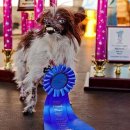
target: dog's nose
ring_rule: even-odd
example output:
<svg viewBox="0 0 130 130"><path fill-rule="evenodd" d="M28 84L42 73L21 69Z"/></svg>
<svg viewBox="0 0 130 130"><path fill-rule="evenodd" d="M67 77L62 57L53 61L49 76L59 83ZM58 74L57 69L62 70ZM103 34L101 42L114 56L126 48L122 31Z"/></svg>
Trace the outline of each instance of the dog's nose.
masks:
<svg viewBox="0 0 130 130"><path fill-rule="evenodd" d="M50 23L46 23L46 27L50 27L52 25Z"/></svg>
<svg viewBox="0 0 130 130"><path fill-rule="evenodd" d="M45 23L47 27L48 25L48 27L51 26L52 26L53 22L51 19L47 19Z"/></svg>

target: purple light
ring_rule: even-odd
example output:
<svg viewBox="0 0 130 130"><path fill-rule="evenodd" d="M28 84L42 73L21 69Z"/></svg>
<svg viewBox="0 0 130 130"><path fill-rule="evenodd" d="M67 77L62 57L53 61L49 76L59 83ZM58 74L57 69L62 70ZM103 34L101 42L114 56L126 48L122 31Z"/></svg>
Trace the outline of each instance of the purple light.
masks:
<svg viewBox="0 0 130 130"><path fill-rule="evenodd" d="M50 6L55 7L53 6L57 6L57 0L50 0Z"/></svg>
<svg viewBox="0 0 130 130"><path fill-rule="evenodd" d="M34 20L28 20L26 21L27 27L27 31L29 31L33 29L34 27Z"/></svg>
<svg viewBox="0 0 130 130"><path fill-rule="evenodd" d="M97 33L96 38L96 52L95 56L96 60L101 60L106 59L106 49L107 39L106 41L107 35L107 31L106 33L107 27L106 29L107 21L107 0L98 0L98 4L97 15L97 31L96 35Z"/></svg>
<svg viewBox="0 0 130 130"><path fill-rule="evenodd" d="M26 25L27 27L26 23L28 16L28 14L24 12L21 12L21 22L22 30L22 34L25 34L27 31Z"/></svg>
<svg viewBox="0 0 130 130"><path fill-rule="evenodd" d="M40 29L41 29L41 25L39 25L36 21L39 17L40 15L43 11L43 0L34 0L34 6L35 4L34 8L35 18L35 28Z"/></svg>
<svg viewBox="0 0 130 130"><path fill-rule="evenodd" d="M4 41L4 49L12 49L12 5L11 1L13 0L4 0L3 13L4 11L3 17L4 15L4 22L3 20L4 26L3 27Z"/></svg>

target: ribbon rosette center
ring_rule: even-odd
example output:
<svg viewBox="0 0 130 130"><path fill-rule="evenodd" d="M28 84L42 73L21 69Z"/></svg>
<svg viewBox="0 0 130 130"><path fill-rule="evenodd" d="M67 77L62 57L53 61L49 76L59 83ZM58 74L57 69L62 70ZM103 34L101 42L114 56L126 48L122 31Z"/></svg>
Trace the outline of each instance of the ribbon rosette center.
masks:
<svg viewBox="0 0 130 130"><path fill-rule="evenodd" d="M71 90L75 84L75 75L73 71L70 67L66 67L65 65L58 65L60 66L55 66L46 73L43 80L43 86L44 90L49 94L47 95L53 95L53 97L56 97L63 96Z"/></svg>

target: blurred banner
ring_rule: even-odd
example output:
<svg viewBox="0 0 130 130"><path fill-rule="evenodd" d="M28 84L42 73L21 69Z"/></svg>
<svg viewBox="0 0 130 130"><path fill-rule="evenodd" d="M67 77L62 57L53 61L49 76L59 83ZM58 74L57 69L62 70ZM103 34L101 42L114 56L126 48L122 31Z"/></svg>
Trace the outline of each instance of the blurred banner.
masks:
<svg viewBox="0 0 130 130"><path fill-rule="evenodd" d="M97 6L98 0L83 0L83 2L82 7L86 9L90 9L97 10Z"/></svg>
<svg viewBox="0 0 130 130"><path fill-rule="evenodd" d="M116 26L117 24L117 0L108 0L108 22L107 20L108 25L111 25Z"/></svg>
<svg viewBox="0 0 130 130"><path fill-rule="evenodd" d="M33 11L34 9L34 0L19 0L18 5L18 11Z"/></svg>

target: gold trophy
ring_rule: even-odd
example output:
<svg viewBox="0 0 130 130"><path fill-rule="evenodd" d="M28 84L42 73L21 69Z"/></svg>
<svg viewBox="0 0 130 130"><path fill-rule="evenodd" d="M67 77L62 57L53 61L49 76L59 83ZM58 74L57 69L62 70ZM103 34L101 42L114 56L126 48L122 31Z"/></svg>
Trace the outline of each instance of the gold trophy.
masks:
<svg viewBox="0 0 130 130"><path fill-rule="evenodd" d="M12 58L11 60L12 55L14 52L14 50L10 49L5 49L1 51L3 52L2 53L6 54L5 55L5 61L4 59L5 64L4 69L7 70L12 70Z"/></svg>
<svg viewBox="0 0 130 130"><path fill-rule="evenodd" d="M121 73L121 66L123 66L123 64L114 64L114 66L116 66L115 70L115 74L118 75L122 74Z"/></svg>
<svg viewBox="0 0 130 130"><path fill-rule="evenodd" d="M93 59L92 62L95 66L94 67L95 72L94 76L97 77L104 77L105 76L104 72L105 68L104 64L105 65L107 62L106 58L105 60L99 60Z"/></svg>
<svg viewBox="0 0 130 130"><path fill-rule="evenodd" d="M128 68L130 72L130 65Z"/></svg>

